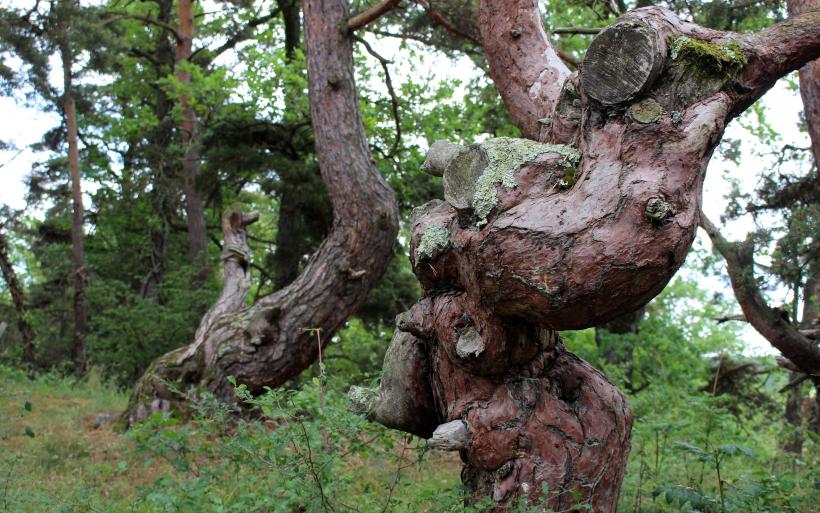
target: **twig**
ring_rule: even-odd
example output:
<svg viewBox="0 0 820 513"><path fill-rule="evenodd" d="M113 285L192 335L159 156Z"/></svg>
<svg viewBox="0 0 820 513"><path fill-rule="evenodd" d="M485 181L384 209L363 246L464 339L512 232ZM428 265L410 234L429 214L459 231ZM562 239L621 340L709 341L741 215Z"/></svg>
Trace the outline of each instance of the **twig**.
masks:
<svg viewBox="0 0 820 513"><path fill-rule="evenodd" d="M552 34L573 34L594 35L599 33L603 29L595 27L560 27L552 29Z"/></svg>
<svg viewBox="0 0 820 513"><path fill-rule="evenodd" d="M13 156L8 160L2 164L0 164L0 169L1 169L12 162L13 161L24 152L26 148L22 148Z"/></svg>
<svg viewBox="0 0 820 513"><path fill-rule="evenodd" d="M369 8L364 11L349 18L347 25L347 29L349 32L353 32L364 27L377 20L397 7L401 0L383 0L383 1Z"/></svg>
<svg viewBox="0 0 820 513"><path fill-rule="evenodd" d="M805 380L809 379L809 374L802 374L791 381L780 389L778 392L781 393L798 386Z"/></svg>
<svg viewBox="0 0 820 513"><path fill-rule="evenodd" d="M308 434L303 422L301 420L297 420L304 436L305 443L307 450L306 458L310 472L319 490L322 503L325 510L329 510L335 513L335 510L325 494L322 484L321 479L316 471L312 456L312 451ZM302 455L295 443L291 439L291 442L297 454Z"/></svg>
<svg viewBox="0 0 820 513"><path fill-rule="evenodd" d="M389 490L387 500L383 508L381 513L386 513L388 510L396 487L400 479L400 475L402 468L402 464L407 447L407 440L405 436L403 443L402 451L400 455L398 465L395 474L394 479Z"/></svg>
<svg viewBox="0 0 820 513"><path fill-rule="evenodd" d="M730 321L748 322L745 315L741 314L735 314L718 317L713 318L713 320L720 324Z"/></svg>
<svg viewBox="0 0 820 513"><path fill-rule="evenodd" d="M115 12L113 17L103 20L103 24L106 25L122 19L130 19L144 22L145 23L159 27L169 32L175 38L177 42L182 42L182 37L176 28L169 24L151 17L127 13L123 13Z"/></svg>
<svg viewBox="0 0 820 513"><path fill-rule="evenodd" d="M433 9L428 0L414 0L420 4L431 18L439 25L443 27L443 28L457 36L467 40L477 45L480 45L480 41L465 32L461 31L450 23L434 9Z"/></svg>
<svg viewBox="0 0 820 513"><path fill-rule="evenodd" d="M379 61L385 75L385 83L391 99L391 107L396 129L396 135L393 146L386 156L389 159L393 158L398 152L401 142L401 123L399 111L399 104L397 96L394 89L388 67L389 61L374 50L370 44L365 40L353 34L353 39L363 45L368 53Z"/></svg>

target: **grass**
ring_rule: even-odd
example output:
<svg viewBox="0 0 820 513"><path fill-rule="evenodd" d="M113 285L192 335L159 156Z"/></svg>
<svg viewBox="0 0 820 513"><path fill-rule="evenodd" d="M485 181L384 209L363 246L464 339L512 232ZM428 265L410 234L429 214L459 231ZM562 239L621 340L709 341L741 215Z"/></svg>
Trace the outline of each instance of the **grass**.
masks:
<svg viewBox="0 0 820 513"><path fill-rule="evenodd" d="M329 389L328 417L317 420L318 389L307 386L293 398L294 413L236 430L217 415L189 425L158 417L126 435L113 431L111 423L95 428L99 414L116 415L126 407L127 395L100 381L97 373L82 382L47 374L30 381L22 372L0 367L0 513L64 512L69 513L252 512L331 511L318 501L315 481L323 480L325 491L339 505L350 505L360 512L462 512L459 494L460 462L457 453L425 452L423 442L364 422L345 412L340 391ZM688 396L675 403L665 400L663 411L646 408L650 395L632 398L634 411L642 412L633 432L633 447L618 511L638 513L691 512L694 505L685 500L704 502L700 512L813 513L820 500L820 475L816 442L807 439L803 457L789 459L777 448L782 429L761 413L745 422L726 412L716 414L707 434L703 430L714 400ZM708 456L718 450L724 452L720 488ZM305 441L312 445L315 466L306 465ZM724 509L717 495L725 490L727 495ZM279 403L272 401L266 405L274 410ZM736 442L753 448L735 447ZM311 474L318 469L318 480Z"/></svg>
<svg viewBox="0 0 820 513"><path fill-rule="evenodd" d="M165 511L159 503L175 504L167 511L189 511L178 507L179 496L187 493L194 501L194 492L184 490L185 486L194 484L208 473L212 485L207 491L211 501L235 502L245 492L241 482L235 484L220 478L223 470L212 470L226 465L224 456L213 450L213 442L220 443L184 426L169 426L168 431L178 431L197 447L189 471L181 470L171 458L159 457L132 436L115 432L111 422L95 429L97 415L116 415L126 407L127 395L100 381L96 373L81 383L49 374L30 381L20 372L0 367L0 511L5 513L64 512L146 512ZM434 495L434 491L457 486L460 467L457 454L437 454L415 463L412 449L403 449L403 437L395 435L391 459L383 458L383 447L352 455L347 459L345 472L338 478L349 480L350 493L386 497L389 489L394 486L392 503L413 502L412 496ZM393 485L397 471L396 458L403 451L405 452L398 485ZM274 489L259 489L256 493L277 497ZM261 472L244 468L241 472Z"/></svg>

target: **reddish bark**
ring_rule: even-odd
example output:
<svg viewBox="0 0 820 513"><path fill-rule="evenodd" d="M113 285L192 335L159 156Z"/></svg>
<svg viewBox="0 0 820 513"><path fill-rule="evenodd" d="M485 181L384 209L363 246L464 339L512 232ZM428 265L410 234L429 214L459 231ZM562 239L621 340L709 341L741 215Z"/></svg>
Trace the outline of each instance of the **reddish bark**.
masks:
<svg viewBox="0 0 820 513"><path fill-rule="evenodd" d="M85 294L86 282L86 271L83 239L84 209L82 196L77 123L72 81L73 55L67 33L68 19L64 19L61 26L60 53L63 70L63 98L64 118L66 126L66 139L68 146L68 159L71 181L71 191L73 208L71 236L74 265L74 293L73 297L74 315L73 338L73 358L76 375L84 375L87 369L87 362L85 353L88 310ZM62 0L63 16L67 16L73 6L72 0Z"/></svg>
<svg viewBox="0 0 820 513"><path fill-rule="evenodd" d="M197 181L200 170L200 156L198 134L198 121L188 93L182 92L179 101L182 118L180 129L180 138L183 151L183 184L189 244L189 257L192 264L197 268L204 266L208 240L203 198L197 188ZM194 17L193 0L178 0L179 27L177 31L178 37L176 51L176 76L183 88L189 87L191 79L190 73L181 68L181 64L191 62L194 25ZM197 283L204 281L205 275L203 270L196 279Z"/></svg>
<svg viewBox="0 0 820 513"><path fill-rule="evenodd" d="M534 140L543 140L541 133L544 127L538 122L552 113L563 84L570 75L569 70L552 47L547 38L536 0L483 0L478 3L478 15L483 47L490 65L490 72L508 110L524 136Z"/></svg>
<svg viewBox="0 0 820 513"><path fill-rule="evenodd" d="M774 80L820 54L819 10L753 36L710 30L680 20L667 10L649 7L629 13L597 38L579 74L569 74L549 45L534 1L479 1L483 46L502 97L525 136L553 144L539 147L513 140L496 140L462 149L442 144L432 149L425 169L444 176L445 202L432 202L414 212L410 255L426 297L397 321L398 333L411 332L415 344L398 334L388 355L403 351L420 368L430 368L428 376L386 362L384 382L376 398L366 404L371 419L416 433L432 432L431 446L460 449L465 468L462 478L477 497L491 495L503 510L507 501L523 495L535 500L547 484L549 506L560 510L573 504L572 489L597 512L614 512L629 448L631 418L625 397L599 373L567 352L554 330L596 326L642 307L663 288L685 259L698 225L702 182L706 166L727 122L764 93ZM620 38L632 45L607 43Z"/></svg>

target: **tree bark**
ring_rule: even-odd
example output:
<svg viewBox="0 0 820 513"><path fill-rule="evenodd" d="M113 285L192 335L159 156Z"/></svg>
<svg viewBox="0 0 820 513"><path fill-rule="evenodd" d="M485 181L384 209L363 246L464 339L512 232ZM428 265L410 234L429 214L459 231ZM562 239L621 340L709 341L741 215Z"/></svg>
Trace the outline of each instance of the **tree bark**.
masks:
<svg viewBox="0 0 820 513"><path fill-rule="evenodd" d="M816 60L803 66L798 72L800 90L803 106L803 110L808 129L816 173L820 178L820 60ZM820 297L820 279L818 279L818 270L820 262L814 262L809 267L810 277L804 289L804 310L801 328L808 330L813 328L818 319L816 298ZM820 8L820 0L787 0L787 6L790 16L796 16L809 10ZM815 433L820 434L820 380L815 380L815 398L814 411L808 427Z"/></svg>
<svg viewBox="0 0 820 513"><path fill-rule="evenodd" d="M34 344L34 333L29 321L29 312L25 297L24 291L11 262L10 257L10 250L8 241L2 231L4 227L0 224L0 270L7 285L12 298L12 302L16 313L18 330L21 336L23 347L23 358L25 363L32 367L36 364L36 350Z"/></svg>
<svg viewBox="0 0 820 513"><path fill-rule="evenodd" d="M61 0L61 7L63 11L60 42L60 53L63 70L63 83L64 91L63 98L64 118L66 126L66 138L68 146L68 161L70 170L73 211L71 232L74 264L74 291L73 300L74 308L73 353L74 366L76 375L83 375L87 370L87 362L85 353L88 310L85 294L86 282L86 270L83 239L84 209L82 196L77 123L72 81L73 56L68 35L69 14L74 5L73 0Z"/></svg>
<svg viewBox="0 0 820 513"><path fill-rule="evenodd" d="M820 176L820 61L816 60L804 65L799 71L799 84L803 105L803 109L809 132L816 171ZM787 7L790 16L796 16L812 9L820 9L820 0L787 0Z"/></svg>
<svg viewBox="0 0 820 513"><path fill-rule="evenodd" d="M207 277L207 229L204 208L204 202L197 186L197 180L200 173L200 155L197 117L188 92L183 91L179 98L182 120L180 127L180 135L183 152L183 184L189 242L189 259L197 272L194 285L201 285ZM191 76L181 65L189 63L192 55L192 45L194 29L194 0L178 0L179 27L177 32L179 36L176 49L176 76L183 88L190 87Z"/></svg>
<svg viewBox="0 0 820 513"><path fill-rule="evenodd" d="M310 102L319 166L332 203L334 217L332 230L299 277L287 287L261 299L250 307L234 301L228 309L218 302L219 314L207 316L193 344L156 359L137 384L122 420L126 425L140 420L151 411L170 408L184 409L184 401L167 384L184 391L196 386L207 389L224 401L235 402L233 387L226 378L232 376L254 393L261 393L266 386L276 387L297 375L315 361L318 355L315 331L319 331L324 346L363 301L367 292L383 273L389 262L398 228L398 205L394 194L372 161L359 112L354 80L351 40L341 28L348 17L345 0L311 0L304 2Z"/></svg>
<svg viewBox="0 0 820 513"><path fill-rule="evenodd" d="M513 499L545 500L553 509L564 510L579 502L590 503L593 512L614 512L630 445L631 414L625 397L597 371L567 351L555 330L598 326L640 308L659 293L684 261L697 229L704 171L728 121L762 95L775 79L820 55L820 11L813 11L758 34L746 35L710 30L680 20L667 10L651 7L630 12L600 34L589 49L580 73L569 73L551 48L533 0L480 0L479 5L483 46L496 84L515 121L530 140L499 138L461 149L440 143L432 146L425 169L443 175L445 200L431 202L413 212L411 260L426 296L397 321L397 331L387 355L379 391L351 390L351 398L373 421L430 438L433 446L459 450L465 466L461 475L474 500L490 495L502 512Z"/></svg>

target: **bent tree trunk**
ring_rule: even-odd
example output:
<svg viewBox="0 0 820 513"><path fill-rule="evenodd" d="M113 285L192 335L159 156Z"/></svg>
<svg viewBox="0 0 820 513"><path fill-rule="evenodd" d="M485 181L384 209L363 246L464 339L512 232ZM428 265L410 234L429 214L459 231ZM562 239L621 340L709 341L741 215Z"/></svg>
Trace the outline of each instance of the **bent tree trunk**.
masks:
<svg viewBox="0 0 820 513"><path fill-rule="evenodd" d="M320 170L332 203L334 219L330 234L311 258L302 274L288 286L246 307L248 253L242 216L231 212L223 222L224 244L225 289L216 304L206 315L191 344L161 357L154 361L136 386L122 421L127 425L143 418L152 411L171 408L185 410L184 398L176 392L196 387L208 390L226 402L235 402L233 387L226 379L231 376L254 392L262 392L265 386L278 387L312 364L318 355L315 330L320 330L322 343L326 344L364 299L367 292L387 268L398 229L398 209L395 195L372 162L359 111L354 81L351 40L339 27L348 16L345 0L305 1L305 19L311 113Z"/></svg>
<svg viewBox="0 0 820 513"><path fill-rule="evenodd" d="M778 78L820 55L820 11L812 11L759 33L746 35L710 30L680 20L668 10L651 7L632 11L595 37L579 73L570 73L549 45L535 0L480 0L479 13L482 41L494 81L526 139L494 139L465 148L442 142L432 145L424 170L443 177L445 201L432 201L414 212L411 259L426 296L397 320L397 331L385 358L383 379L378 391L351 389L351 399L375 422L430 438L430 446L458 450L464 463L462 478L475 499L490 496L502 511L513 498L542 499L558 511L579 503L590 503L596 513L614 512L629 451L631 416L626 399L605 377L565 349L556 330L595 327L640 308L660 292L683 262L697 231L703 174L727 123L760 97Z"/></svg>

